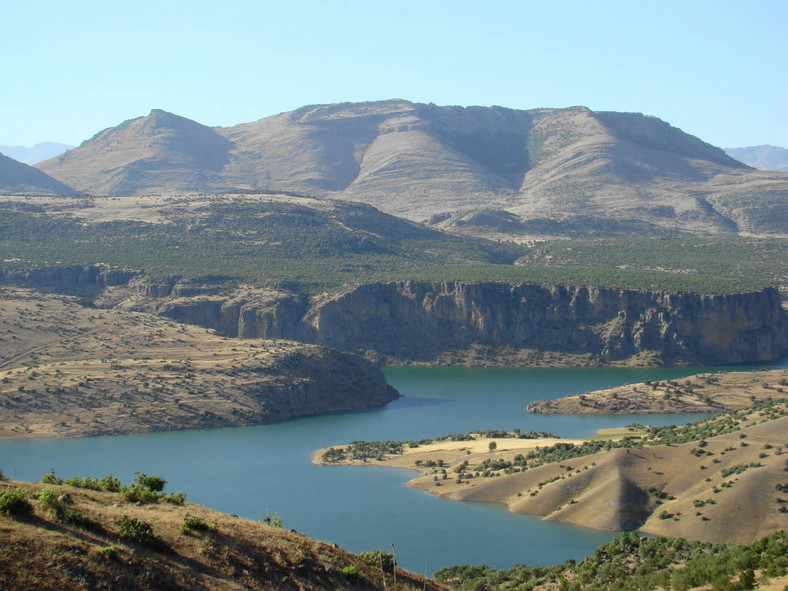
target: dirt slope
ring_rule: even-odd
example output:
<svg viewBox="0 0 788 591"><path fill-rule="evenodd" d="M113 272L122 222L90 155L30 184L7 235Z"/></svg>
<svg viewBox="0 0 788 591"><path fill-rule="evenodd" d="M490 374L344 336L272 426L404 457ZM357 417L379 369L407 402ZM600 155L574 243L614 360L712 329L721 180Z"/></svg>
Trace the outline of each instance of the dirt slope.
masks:
<svg viewBox="0 0 788 591"><path fill-rule="evenodd" d="M38 508L32 516L21 520L0 514L0 587L17 591L49 590L66 591L129 591L142 589L195 590L247 590L384 589L394 584L394 574L370 566L358 557L335 546L314 540L297 533L213 511L191 504L177 505L158 503L141 505L123 502L120 494L86 490L71 487L0 481L0 492L20 487L34 504L33 494L46 488L71 497L70 511L92 518L100 526L87 529L54 518L48 511ZM156 548L120 538L118 519L124 516L149 523L161 542ZM442 589L436 582L397 569L396 584L399 589ZM215 532L197 530L187 534L180 531L187 515L217 527ZM341 570L352 565L359 575L347 577ZM110 546L116 548L111 557L99 551Z"/></svg>

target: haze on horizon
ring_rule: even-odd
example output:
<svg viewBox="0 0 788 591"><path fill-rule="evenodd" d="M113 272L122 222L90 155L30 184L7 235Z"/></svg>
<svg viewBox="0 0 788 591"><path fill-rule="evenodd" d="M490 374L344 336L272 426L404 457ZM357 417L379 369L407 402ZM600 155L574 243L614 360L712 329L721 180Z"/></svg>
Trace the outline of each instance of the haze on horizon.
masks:
<svg viewBox="0 0 788 591"><path fill-rule="evenodd" d="M82 0L66 3L38 0L6 3L0 12L6 25L0 44L6 87L1 99L0 144L31 146L43 140L79 144L101 130L159 108L214 126L228 126L311 104L398 98L435 104L496 105L520 109L582 105L595 110L633 111L653 115L718 146L788 145L788 120L784 116L784 97L788 95L788 74L784 66L788 5L780 0L723 3L703 0L687 4L674 0L648 5L617 0L594 4L574 0L553 6L510 0L482 4L466 0L378 4L353 0L331 5L315 0L282 3L236 0L218 5L177 0L113 5Z"/></svg>

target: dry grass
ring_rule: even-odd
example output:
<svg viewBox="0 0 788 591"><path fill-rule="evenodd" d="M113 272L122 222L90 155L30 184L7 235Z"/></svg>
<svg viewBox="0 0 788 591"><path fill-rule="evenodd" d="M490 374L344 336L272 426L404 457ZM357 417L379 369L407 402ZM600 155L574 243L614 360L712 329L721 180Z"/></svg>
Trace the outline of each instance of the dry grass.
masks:
<svg viewBox="0 0 788 591"><path fill-rule="evenodd" d="M45 511L37 508L33 518L16 520L0 515L0 530L3 542L0 546L0 588L17 590L105 590L120 591L144 589L191 590L348 589L394 589L392 574L385 575L385 585L380 570L369 566L361 559L335 546L317 541L297 533L213 511L191 504L180 506L161 504L136 505L124 503L118 494L89 491L68 487L5 481L0 483L0 489L23 486L30 496L45 488L68 494L73 501L72 510L91 516L101 524L102 531L90 532L59 522ZM146 521L163 541L162 549L152 549L118 537L117 519L123 515ZM442 589L434 582L398 569L396 589ZM183 520L188 515L217 525L217 532L180 533ZM358 579L350 579L341 572L346 566L355 566L359 572ZM118 548L114 558L106 558L98 552L109 545Z"/></svg>
<svg viewBox="0 0 788 591"><path fill-rule="evenodd" d="M759 411L742 422L742 430L708 439L707 444L691 443L618 449L505 474L495 471L485 478L479 465L486 459L511 460L527 446L547 446L555 442L548 440L495 439L498 446L493 452L488 449L489 439L477 439L472 442L438 442L377 461L347 463L364 465L385 465L416 470L421 473L409 485L448 499L504 503L514 512L544 516L548 520L561 521L598 529L617 531L635 529L650 533L714 542L751 542L788 525L788 487L788 476L785 469L788 464L788 417L770 420ZM459 482L453 468L467 460L466 478ZM724 476L723 470L751 464L763 465ZM424 467L430 461L443 460L443 467Z"/></svg>
<svg viewBox="0 0 788 591"><path fill-rule="evenodd" d="M781 400L788 399L788 370L770 370L747 372L728 372L709 374L700 374L677 380L665 380L633 384L556 399L530 403L528 411L546 414L622 414L677 413L704 413L737 410L768 399Z"/></svg>

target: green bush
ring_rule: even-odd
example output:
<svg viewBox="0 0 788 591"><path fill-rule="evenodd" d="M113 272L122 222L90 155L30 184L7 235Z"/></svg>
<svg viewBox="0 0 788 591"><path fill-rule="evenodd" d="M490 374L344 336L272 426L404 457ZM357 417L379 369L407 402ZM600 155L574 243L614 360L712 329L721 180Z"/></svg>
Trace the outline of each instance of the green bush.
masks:
<svg viewBox="0 0 788 591"><path fill-rule="evenodd" d="M119 553L118 548L112 545L108 545L110 546L105 546L99 549L98 552L99 556L108 561L116 559Z"/></svg>
<svg viewBox="0 0 788 591"><path fill-rule="evenodd" d="M283 528L283 521L281 517L277 514L271 516L267 510L262 520L263 523L269 526L279 528Z"/></svg>
<svg viewBox="0 0 788 591"><path fill-rule="evenodd" d="M381 568L385 571L391 571L396 565L395 559L393 554L379 550L375 550L373 551L366 551L359 554L359 557L367 564L373 567Z"/></svg>
<svg viewBox="0 0 788 591"><path fill-rule="evenodd" d="M58 499L58 495L52 489L46 488L38 493L37 498L36 505L38 508L47 512L58 520L62 520L66 514L67 508L64 502Z"/></svg>
<svg viewBox="0 0 788 591"><path fill-rule="evenodd" d="M359 578L360 574L357 568L352 565L350 565L343 568L341 572L344 576L350 580L355 580Z"/></svg>
<svg viewBox="0 0 788 591"><path fill-rule="evenodd" d="M159 492L163 491L166 485L166 480L157 476L150 476L142 472L137 471L135 474L135 479L131 486L138 486L153 492Z"/></svg>
<svg viewBox="0 0 788 591"><path fill-rule="evenodd" d="M16 519L26 518L33 514L33 506L27 498L27 492L21 486L14 489L6 489L0 493L0 513Z"/></svg>
<svg viewBox="0 0 788 591"><path fill-rule="evenodd" d="M121 493L123 499L128 502L151 503L157 502L159 495L147 488L137 485L124 488Z"/></svg>
<svg viewBox="0 0 788 591"><path fill-rule="evenodd" d="M184 518L180 530L180 532L185 535L191 535L195 532L199 531L209 533L215 533L218 531L218 527L216 523L209 523L199 518L187 514Z"/></svg>
<svg viewBox="0 0 788 591"><path fill-rule="evenodd" d="M155 534L150 523L123 514L117 521L118 529L117 535L122 539L144 546L156 549L164 548L164 544L160 537Z"/></svg>

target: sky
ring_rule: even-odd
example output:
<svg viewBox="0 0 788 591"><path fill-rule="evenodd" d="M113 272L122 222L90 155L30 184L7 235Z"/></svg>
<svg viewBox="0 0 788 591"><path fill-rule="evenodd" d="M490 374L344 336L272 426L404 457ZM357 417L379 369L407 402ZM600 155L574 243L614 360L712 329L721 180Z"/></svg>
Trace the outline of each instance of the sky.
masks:
<svg viewBox="0 0 788 591"><path fill-rule="evenodd" d="M788 0L596 0L539 2L528 0L398 0L180 1L1 0L0 5L0 144L29 146L46 140L77 145L103 129L160 108L211 126L228 126L313 104L398 98L442 105L497 105L520 109L583 105L592 109L637 112L654 115L721 148L769 144L788 147Z"/></svg>

